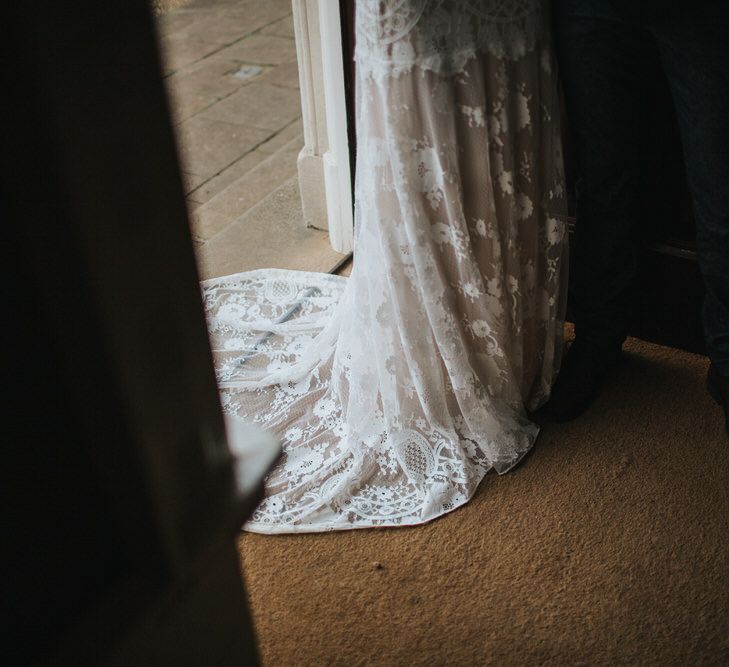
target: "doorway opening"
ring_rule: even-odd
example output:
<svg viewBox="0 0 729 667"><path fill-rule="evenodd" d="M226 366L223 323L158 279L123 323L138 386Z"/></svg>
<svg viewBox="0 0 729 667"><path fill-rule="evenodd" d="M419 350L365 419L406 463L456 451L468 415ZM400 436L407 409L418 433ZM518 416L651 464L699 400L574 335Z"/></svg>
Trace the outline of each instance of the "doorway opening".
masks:
<svg viewBox="0 0 729 667"><path fill-rule="evenodd" d="M323 91L311 89L302 94L300 58L311 55L301 47L301 27L297 38L296 19L305 31L308 24L295 15L297 7L289 0L271 0L265 3L248 0L192 0L161 5L157 19L163 74L176 136L193 239L201 279L263 268L277 268L334 273L347 264L350 249L332 242L323 178L312 178L312 159L320 158L310 149L312 129L303 98Z"/></svg>

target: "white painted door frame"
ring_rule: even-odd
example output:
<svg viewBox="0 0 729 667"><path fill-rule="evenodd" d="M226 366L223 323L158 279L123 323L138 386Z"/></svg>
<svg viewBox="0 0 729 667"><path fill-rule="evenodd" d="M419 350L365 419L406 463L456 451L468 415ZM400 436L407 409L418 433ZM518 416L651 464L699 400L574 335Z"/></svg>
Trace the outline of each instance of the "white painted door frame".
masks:
<svg viewBox="0 0 729 667"><path fill-rule="evenodd" d="M332 247L338 252L347 253L352 251L353 230L352 189L353 176L351 172L344 78L342 32L339 4L336 0L292 0L300 84L305 144L298 158L299 181L305 222L310 226L328 230Z"/></svg>

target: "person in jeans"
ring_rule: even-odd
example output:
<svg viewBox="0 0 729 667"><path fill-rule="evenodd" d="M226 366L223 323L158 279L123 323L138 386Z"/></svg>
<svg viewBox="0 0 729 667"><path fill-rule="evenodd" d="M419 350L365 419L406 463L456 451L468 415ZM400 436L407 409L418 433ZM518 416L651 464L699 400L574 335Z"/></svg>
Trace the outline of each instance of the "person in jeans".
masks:
<svg viewBox="0 0 729 667"><path fill-rule="evenodd" d="M571 297L575 315L576 339L568 353L548 404L541 410L544 416L560 422L574 418L586 410L598 393L605 376L619 360L628 325L630 296L637 267L636 231L640 221L641 176L637 148L646 131L646 110L642 103L650 59L657 53L669 85L677 116L696 221L699 264L706 289L703 318L707 351L711 361L707 384L713 396L724 408L729 433L729 2L721 1L553 0L557 57L565 93L566 119L576 139L579 179L577 187L578 217L573 254L574 287Z"/></svg>

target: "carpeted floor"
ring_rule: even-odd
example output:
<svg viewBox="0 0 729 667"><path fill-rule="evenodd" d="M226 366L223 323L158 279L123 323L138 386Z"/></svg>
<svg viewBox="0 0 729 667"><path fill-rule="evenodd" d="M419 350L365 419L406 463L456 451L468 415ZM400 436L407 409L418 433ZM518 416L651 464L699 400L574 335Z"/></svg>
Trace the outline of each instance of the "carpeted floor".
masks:
<svg viewBox="0 0 729 667"><path fill-rule="evenodd" d="M264 665L418 665L729 664L729 447L718 408L704 391L706 359L631 339L626 363L616 372L602 397L588 414L571 424L545 427L533 452L517 470L505 476L488 475L470 504L430 524L421 527L289 536L242 535L239 546Z"/></svg>

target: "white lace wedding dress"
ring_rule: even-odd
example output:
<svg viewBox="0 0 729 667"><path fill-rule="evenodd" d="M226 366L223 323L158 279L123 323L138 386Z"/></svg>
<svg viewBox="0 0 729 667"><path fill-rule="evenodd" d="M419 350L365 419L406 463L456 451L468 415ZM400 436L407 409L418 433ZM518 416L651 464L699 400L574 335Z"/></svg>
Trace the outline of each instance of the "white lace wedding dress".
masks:
<svg viewBox="0 0 729 667"><path fill-rule="evenodd" d="M409 525L431 520L467 502L488 470L507 472L530 449L539 430L526 415L546 399L558 365L561 345L566 263L563 175L554 68L541 0L360 0L356 1L357 137L355 259L351 278L278 270L255 271L204 282L203 291L224 411L274 431L283 442L284 456L266 481L266 496L244 528L269 533Z"/></svg>

